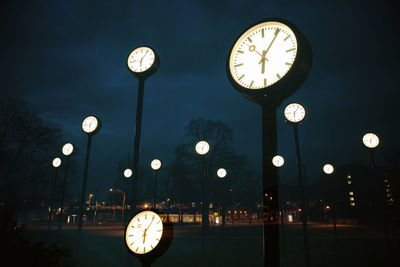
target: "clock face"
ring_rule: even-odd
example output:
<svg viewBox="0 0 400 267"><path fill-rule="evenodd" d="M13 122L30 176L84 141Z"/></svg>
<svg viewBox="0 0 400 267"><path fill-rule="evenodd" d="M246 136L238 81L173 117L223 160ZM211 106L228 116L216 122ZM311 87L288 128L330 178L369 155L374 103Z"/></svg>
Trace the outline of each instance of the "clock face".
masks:
<svg viewBox="0 0 400 267"><path fill-rule="evenodd" d="M323 167L323 171L327 174L332 174L334 170L334 167L330 164L325 164Z"/></svg>
<svg viewBox="0 0 400 267"><path fill-rule="evenodd" d="M272 162L274 166L279 167L283 166L284 162L284 158L282 157L283 156L277 155L273 157Z"/></svg>
<svg viewBox="0 0 400 267"><path fill-rule="evenodd" d="M131 177L133 173L131 169L125 169L124 171L124 175L126 178L130 178Z"/></svg>
<svg viewBox="0 0 400 267"><path fill-rule="evenodd" d="M227 171L223 168L221 168L217 170L217 176L221 178L222 178L226 177L227 173Z"/></svg>
<svg viewBox="0 0 400 267"><path fill-rule="evenodd" d="M157 170L161 168L161 161L157 159L154 159L151 163L151 167L153 170Z"/></svg>
<svg viewBox="0 0 400 267"><path fill-rule="evenodd" d="M126 229L125 236L125 240L126 244L131 251L137 254L145 254L153 250L159 243L161 239L163 232L163 224L159 215L152 211L142 211L135 216L129 223Z"/></svg>
<svg viewBox="0 0 400 267"><path fill-rule="evenodd" d="M379 140L378 136L372 133L368 133L364 135L362 140L365 146L369 148L374 148L378 146L379 144Z"/></svg>
<svg viewBox="0 0 400 267"><path fill-rule="evenodd" d="M261 89L271 86L285 76L293 64L295 60L297 52L297 42L296 37L292 30L286 25L282 23L273 21L269 21L258 24L252 27L239 37L231 52L229 60L229 69L233 78L236 83L245 88L254 90Z"/></svg>
<svg viewBox="0 0 400 267"><path fill-rule="evenodd" d="M139 47L132 51L128 58L127 63L128 66L130 70L137 73L141 73L146 71L147 70L152 66L155 61L155 55L152 49L148 47Z"/></svg>
<svg viewBox="0 0 400 267"><path fill-rule="evenodd" d="M65 156L69 156L72 153L74 148L72 144L71 143L67 143L63 146L62 151L62 152Z"/></svg>
<svg viewBox="0 0 400 267"><path fill-rule="evenodd" d="M196 144L195 149L195 150L198 154L203 155L207 154L209 150L209 144L205 141L200 141Z"/></svg>
<svg viewBox="0 0 400 267"><path fill-rule="evenodd" d="M54 158L52 162L53 167L57 168L58 167L61 165L61 159L57 157L58 158Z"/></svg>
<svg viewBox="0 0 400 267"><path fill-rule="evenodd" d="M87 116L82 123L82 128L85 133L92 133L97 129L98 125L98 119L94 116Z"/></svg>
<svg viewBox="0 0 400 267"><path fill-rule="evenodd" d="M287 120L294 123L298 123L302 121L304 119L305 115L305 110L303 106L297 103L292 103L287 106L286 107L284 111L284 115Z"/></svg>

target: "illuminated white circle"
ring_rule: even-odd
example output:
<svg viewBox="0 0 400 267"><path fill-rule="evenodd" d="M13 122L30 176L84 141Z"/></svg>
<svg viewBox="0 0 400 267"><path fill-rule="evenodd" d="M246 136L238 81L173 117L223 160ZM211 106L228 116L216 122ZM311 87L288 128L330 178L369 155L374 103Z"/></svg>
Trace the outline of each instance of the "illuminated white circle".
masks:
<svg viewBox="0 0 400 267"><path fill-rule="evenodd" d="M95 131L98 127L99 123L98 124L98 119L94 116L89 116L85 118L82 123L82 130L86 133L91 133Z"/></svg>
<svg viewBox="0 0 400 267"><path fill-rule="evenodd" d="M280 22L272 21L263 22L252 27L242 34L233 46L229 59L229 69L233 79L241 86L248 89L262 89L270 86L277 82L285 76L292 66L295 60L297 52L297 42L296 37L292 30L286 25Z"/></svg>
<svg viewBox="0 0 400 267"><path fill-rule="evenodd" d="M159 159L155 159L153 160L152 160L151 164L151 168L154 170L159 170L161 167L161 161Z"/></svg>
<svg viewBox="0 0 400 267"><path fill-rule="evenodd" d="M323 167L323 169L324 173L328 174L332 174L334 171L334 167L330 164L325 164Z"/></svg>
<svg viewBox="0 0 400 267"><path fill-rule="evenodd" d="M217 175L219 178L223 178L226 177L227 173L227 171L223 168L221 168L217 170Z"/></svg>
<svg viewBox="0 0 400 267"><path fill-rule="evenodd" d="M277 155L272 158L272 162L275 167L280 167L284 165L284 158L282 157L283 156Z"/></svg>
<svg viewBox="0 0 400 267"><path fill-rule="evenodd" d="M287 105L284 110L284 115L287 120L294 123L298 123L302 121L305 117L306 112L303 106L298 103L292 103L288 105Z"/></svg>
<svg viewBox="0 0 400 267"><path fill-rule="evenodd" d="M53 167L57 168L58 167L61 165L61 159L57 157L53 159L52 163Z"/></svg>
<svg viewBox="0 0 400 267"><path fill-rule="evenodd" d="M124 175L126 178L130 178L131 177L133 173L131 169L127 168L129 169L125 169L124 171Z"/></svg>
<svg viewBox="0 0 400 267"><path fill-rule="evenodd" d="M372 133L368 133L364 135L362 139L364 145L369 148L376 148L379 144L379 140L378 136Z"/></svg>
<svg viewBox="0 0 400 267"><path fill-rule="evenodd" d="M159 243L162 238L163 234L163 225L161 217L156 213L152 211L147 210L140 212L134 216L127 226L125 232L125 241L127 246L133 253L138 254L144 254L148 253L154 249Z"/></svg>
<svg viewBox="0 0 400 267"><path fill-rule="evenodd" d="M153 64L155 60L155 56L154 52L151 48L147 47L138 47L131 52L128 58L127 63L128 66L131 71L139 73L144 72L150 68Z"/></svg>
<svg viewBox="0 0 400 267"><path fill-rule="evenodd" d="M66 156L68 156L73 152L74 148L72 144L70 143L66 143L62 148L62 153Z"/></svg>
<svg viewBox="0 0 400 267"><path fill-rule="evenodd" d="M196 144L195 149L195 150L199 155L203 155L207 154L210 148L209 144L207 143L209 142L204 141L200 141Z"/></svg>

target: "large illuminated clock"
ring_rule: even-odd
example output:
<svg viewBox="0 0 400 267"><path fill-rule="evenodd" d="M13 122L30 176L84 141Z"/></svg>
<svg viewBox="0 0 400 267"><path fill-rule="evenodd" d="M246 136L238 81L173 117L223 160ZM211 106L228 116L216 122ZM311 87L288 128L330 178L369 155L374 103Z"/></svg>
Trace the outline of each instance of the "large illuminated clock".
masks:
<svg viewBox="0 0 400 267"><path fill-rule="evenodd" d="M289 22L281 19L268 19L251 26L241 33L232 46L227 58L227 72L230 81L235 88L252 101L261 104L272 101L278 105L300 87L306 78L310 70L312 57L310 45L304 35L298 30L296 26Z"/></svg>
<svg viewBox="0 0 400 267"><path fill-rule="evenodd" d="M155 259L163 254L169 246L172 240L172 223L163 222L162 219L157 212L150 210L145 210L137 213L130 221L125 230L125 243L130 253L134 254L142 262L148 264L152 263Z"/></svg>
<svg viewBox="0 0 400 267"><path fill-rule="evenodd" d="M152 75L158 69L159 65L159 58L157 53L151 48L147 46L139 46L132 51L128 57L127 62L127 67L133 74L139 78L146 78Z"/></svg>

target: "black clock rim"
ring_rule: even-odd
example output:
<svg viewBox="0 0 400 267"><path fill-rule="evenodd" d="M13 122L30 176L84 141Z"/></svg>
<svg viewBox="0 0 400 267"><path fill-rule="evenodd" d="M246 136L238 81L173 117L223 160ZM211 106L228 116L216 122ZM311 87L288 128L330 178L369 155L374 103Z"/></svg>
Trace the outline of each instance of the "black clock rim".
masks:
<svg viewBox="0 0 400 267"><path fill-rule="evenodd" d="M158 209L148 208L147 209L143 209L136 212L133 215L125 227L123 239L125 246L130 254L136 257L143 263L151 264L153 262L159 257L165 253L172 241L173 231L173 227L172 223L168 222L162 222L163 226L163 233L159 242L154 249L147 253L143 254L138 254L131 250L128 246L126 240L126 234L128 226L131 220L137 215L142 212L147 211L151 211L155 213L159 216L162 213Z"/></svg>
<svg viewBox="0 0 400 267"><path fill-rule="evenodd" d="M101 120L96 116L94 115L87 115L84 119L84 120L89 117L91 117L91 116L96 118L98 122L98 124L96 128L93 132L87 133L89 132L86 132L82 129L85 134L89 135L93 135L99 132L100 128L101 128L102 124Z"/></svg>
<svg viewBox="0 0 400 267"><path fill-rule="evenodd" d="M229 50L226 61L226 70L228 79L235 89L251 101L263 105L271 104L279 107L283 100L292 95L305 81L311 68L312 60L312 50L308 40L295 24L286 19L270 17L272 18L266 18L255 23L245 28L234 40ZM290 28L296 37L297 43L297 51L295 59L291 67L285 75L277 82L269 86L259 89L249 89L240 85L240 84L235 81L230 70L229 62L233 48L242 35L251 28L259 24L267 22L272 22L274 21L284 24Z"/></svg>
<svg viewBox="0 0 400 267"><path fill-rule="evenodd" d="M307 110L306 108L302 103L298 102L290 102L290 103L286 105L282 112L284 118L286 123L290 124L295 125L301 124L305 119L306 118ZM285 115L285 110L287 106L291 105L292 104L297 104L301 106L302 106L305 111L305 115L302 120L301 120L297 122L293 122L287 119Z"/></svg>
<svg viewBox="0 0 400 267"><path fill-rule="evenodd" d="M154 74L157 70L160 64L160 61L159 56L155 49L153 47L146 45L139 45L130 51L126 61L126 65L129 71L135 76L140 79L145 79L149 77ZM132 52L141 47L146 47L152 50L154 54L155 58L154 62L150 68L145 71L141 72L136 72L131 70L128 65L127 63Z"/></svg>

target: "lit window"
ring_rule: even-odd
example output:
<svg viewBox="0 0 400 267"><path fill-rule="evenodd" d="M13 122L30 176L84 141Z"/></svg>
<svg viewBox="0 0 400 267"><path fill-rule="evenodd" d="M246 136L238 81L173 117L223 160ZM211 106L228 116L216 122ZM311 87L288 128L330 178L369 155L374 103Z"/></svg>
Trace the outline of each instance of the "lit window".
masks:
<svg viewBox="0 0 400 267"><path fill-rule="evenodd" d="M386 189L387 194L389 191L390 193L390 189Z"/></svg>
<svg viewBox="0 0 400 267"><path fill-rule="evenodd" d="M352 196L355 194L353 192L349 192L349 195Z"/></svg>
<svg viewBox="0 0 400 267"><path fill-rule="evenodd" d="M384 182L387 183L388 181L389 180L385 179Z"/></svg>
<svg viewBox="0 0 400 267"><path fill-rule="evenodd" d="M350 201L354 201L354 197L350 197Z"/></svg>
<svg viewBox="0 0 400 267"><path fill-rule="evenodd" d="M350 179L351 179L351 175L347 175L347 178Z"/></svg>
<svg viewBox="0 0 400 267"><path fill-rule="evenodd" d="M349 185L350 184L353 182L350 180L347 181Z"/></svg>
<svg viewBox="0 0 400 267"><path fill-rule="evenodd" d="M351 206L355 206L355 203L353 202L351 202Z"/></svg>

